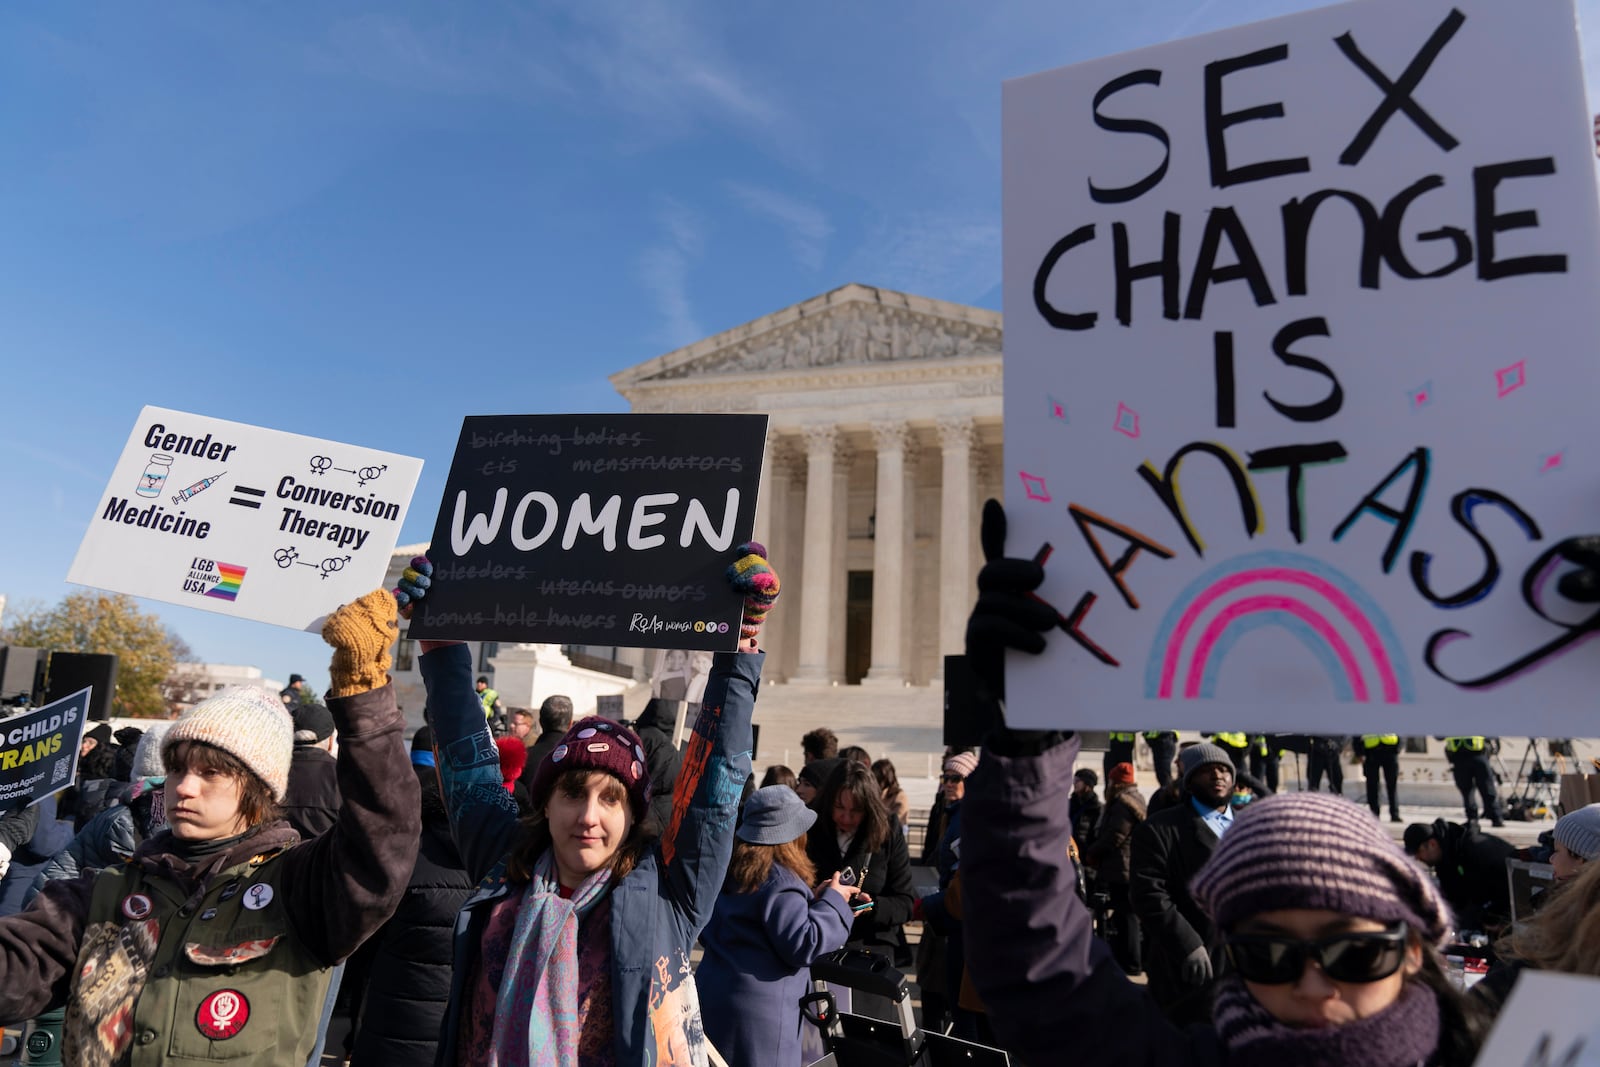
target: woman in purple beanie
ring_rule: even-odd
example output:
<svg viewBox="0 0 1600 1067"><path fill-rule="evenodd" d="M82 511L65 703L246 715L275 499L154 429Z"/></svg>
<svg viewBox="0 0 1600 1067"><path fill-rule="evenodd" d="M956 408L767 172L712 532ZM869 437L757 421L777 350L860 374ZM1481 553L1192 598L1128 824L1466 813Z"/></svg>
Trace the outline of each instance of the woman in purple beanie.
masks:
<svg viewBox="0 0 1600 1067"><path fill-rule="evenodd" d="M1467 1067L1483 1035L1486 1014L1450 986L1439 953L1452 919L1432 879L1394 844L1369 812L1337 796L1305 793L1269 796L1242 808L1191 885L1193 896L1216 924L1227 961L1214 985L1212 1025L1180 1029L1168 1022L1144 989L1126 980L1106 944L1093 936L1092 917L1075 893L1066 851L1071 829L1067 806L1079 741L1070 733L997 729L965 791L963 868L968 967L1002 1045L1027 1063L1118 1064L1331 1067ZM988 561L979 579L984 594L968 623L968 659L993 700L1003 701L1005 650L1039 652L1057 617L1053 608L1027 596L1043 579L1038 563L1003 556L1005 515L992 500L985 509L982 539Z"/></svg>

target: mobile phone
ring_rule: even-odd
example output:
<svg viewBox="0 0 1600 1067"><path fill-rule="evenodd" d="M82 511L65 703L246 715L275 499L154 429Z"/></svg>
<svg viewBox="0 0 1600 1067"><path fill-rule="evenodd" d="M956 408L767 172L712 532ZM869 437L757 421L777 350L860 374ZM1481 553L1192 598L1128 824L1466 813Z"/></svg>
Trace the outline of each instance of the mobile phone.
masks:
<svg viewBox="0 0 1600 1067"><path fill-rule="evenodd" d="M876 906L874 901L870 901L860 904L853 904L851 908L853 914L860 914L872 909Z"/></svg>

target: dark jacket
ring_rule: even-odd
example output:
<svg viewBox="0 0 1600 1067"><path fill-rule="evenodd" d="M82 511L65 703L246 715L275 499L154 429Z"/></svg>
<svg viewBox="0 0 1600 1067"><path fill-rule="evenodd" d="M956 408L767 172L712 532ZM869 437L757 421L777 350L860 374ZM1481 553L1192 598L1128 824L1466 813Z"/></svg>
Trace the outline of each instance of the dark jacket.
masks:
<svg viewBox="0 0 1600 1067"><path fill-rule="evenodd" d="M148 835L148 820L150 808L147 795L141 795L139 809L142 819L137 817L134 809L127 805L119 805L98 814L62 849L37 874L25 899L25 905L51 881L76 878L87 872L96 871L126 862Z"/></svg>
<svg viewBox="0 0 1600 1067"><path fill-rule="evenodd" d="M852 918L850 907L839 894L828 890L817 897L790 869L775 863L765 883L755 892L737 893L725 890L718 899L712 919L700 936L705 955L696 975L707 1037L728 1064L799 1066L801 1059L799 998L807 992L810 964L819 956L844 946Z"/></svg>
<svg viewBox="0 0 1600 1067"><path fill-rule="evenodd" d="M659 826L664 827L670 817L673 801L672 793L681 767L681 755L673 744L671 736L676 724L676 701L664 701L652 698L646 705L634 727L644 749L651 782L651 796L650 811Z"/></svg>
<svg viewBox="0 0 1600 1067"><path fill-rule="evenodd" d="M875 907L856 916L848 940L849 945L878 949L891 959L902 957L906 944L902 926L911 919L915 901L907 843L891 815L888 837L877 851L868 856L856 841L847 854L840 854L836 833L828 813L821 813L808 835L807 850L821 880L849 866L859 873L865 866L867 875L860 888L872 898Z"/></svg>
<svg viewBox="0 0 1600 1067"><path fill-rule="evenodd" d="M473 888L450 834L448 820L433 768L419 768L423 824L418 854L404 895L394 915L372 939L369 979L358 1017L357 1035L351 1058L352 1067L427 1067L435 1062L440 1030L449 999L452 973L452 935L456 917Z"/></svg>
<svg viewBox="0 0 1600 1067"><path fill-rule="evenodd" d="M1074 890L1074 875L1066 851L1071 832L1068 804L1078 743L1075 737L1032 756L1008 756L999 739L1013 735L993 735L966 787L962 877L968 970L1000 1043L1024 1064L1060 1064L1068 1050L1074 1067L1210 1067L1224 1061L1214 1033L1205 1027L1183 1031L1169 1023L1145 989L1129 982L1111 955L1109 944L1093 935L1093 917Z"/></svg>
<svg viewBox="0 0 1600 1067"><path fill-rule="evenodd" d="M687 770L679 782L674 817L659 840L648 848L632 871L609 889L615 1052L620 1066L653 1062L657 1049L669 1046L703 1058L701 1027L689 962L692 945L711 915L731 857L737 798L750 773L751 721L764 654L717 653L688 749ZM451 999L441 1036L439 1067L454 1065L469 985L477 971L484 930L493 904L522 888L508 883L505 863L520 832L514 802L501 783L498 757L472 686L472 661L465 645L448 645L423 654L420 661L438 746L440 772L454 837L467 870L478 888L463 907L455 925Z"/></svg>
<svg viewBox="0 0 1600 1067"><path fill-rule="evenodd" d="M1209 987L1188 987L1182 979L1182 964L1194 949L1213 946L1215 927L1189 893L1189 883L1214 852L1219 840L1184 795L1183 802L1147 819L1132 834L1130 850L1130 899L1144 934L1145 962L1152 994L1178 1020L1197 1020L1210 1018ZM1217 970L1218 954L1213 952L1213 970Z"/></svg>
<svg viewBox="0 0 1600 1067"><path fill-rule="evenodd" d="M4 845L8 852L15 854L22 845L33 837L38 828L41 814L36 804L18 810L7 813L0 817L0 845Z"/></svg>
<svg viewBox="0 0 1600 1067"><path fill-rule="evenodd" d="M1106 806L1097 835L1082 855L1085 865L1096 870L1101 881L1108 885L1129 885L1131 873L1131 842L1134 831L1146 818L1146 802L1136 787L1129 787L1114 797Z"/></svg>
<svg viewBox="0 0 1600 1067"><path fill-rule="evenodd" d="M527 761L521 775L521 781L528 786L530 801L532 795L531 790L534 777L538 767L553 749L557 747L564 735L564 731L544 731L528 749Z"/></svg>
<svg viewBox="0 0 1600 1067"><path fill-rule="evenodd" d="M1459 929L1482 930L1486 921L1504 921L1510 918L1510 892L1506 861L1514 857L1517 848L1502 838L1470 829L1464 825L1437 819L1433 825L1434 837L1441 842L1442 855L1434 869L1442 893L1455 913Z"/></svg>
<svg viewBox="0 0 1600 1067"><path fill-rule="evenodd" d="M197 1010L227 988L263 1007L240 1020L227 1052L252 1065L304 1065L317 1031L304 1021L318 1015L330 968L350 953L393 912L416 848L418 827L416 783L401 736L404 723L390 686L328 703L345 738L338 763L348 802L332 832L302 846L286 821L272 822L219 853L189 863L173 851L169 830L145 840L128 863L96 874L49 883L24 912L0 921L0 1018L25 1019L70 1000L66 1030L70 1063L74 1034L110 1026L99 1013L117 1010L116 973L127 976L132 988L132 1015L117 1031L138 1067L166 1054L204 1058L205 1032L196 1025ZM84 996L83 977L92 973L103 979L93 997ZM147 909L148 923L127 914L132 901ZM240 888L260 882L273 891L253 896ZM153 943L139 936L150 929L159 932Z"/></svg>
<svg viewBox="0 0 1600 1067"><path fill-rule="evenodd" d="M1092 791L1084 793L1073 793L1069 807L1073 830L1073 838L1077 843L1081 854L1087 851L1095 837L1103 817L1103 806L1100 797Z"/></svg>
<svg viewBox="0 0 1600 1067"><path fill-rule="evenodd" d="M293 748L284 800L281 805L284 816L305 841L320 836L332 827L338 815L341 802L335 756L314 744L298 744Z"/></svg>
<svg viewBox="0 0 1600 1067"><path fill-rule="evenodd" d="M70 814L58 817L58 802L60 795L56 794L45 798L22 814L21 819L36 818L37 827L30 836L11 848L13 854L9 870L0 883L0 917L14 914L22 909L34 878L50 861L54 854L67 845L75 834ZM24 826L20 820L15 826Z"/></svg>

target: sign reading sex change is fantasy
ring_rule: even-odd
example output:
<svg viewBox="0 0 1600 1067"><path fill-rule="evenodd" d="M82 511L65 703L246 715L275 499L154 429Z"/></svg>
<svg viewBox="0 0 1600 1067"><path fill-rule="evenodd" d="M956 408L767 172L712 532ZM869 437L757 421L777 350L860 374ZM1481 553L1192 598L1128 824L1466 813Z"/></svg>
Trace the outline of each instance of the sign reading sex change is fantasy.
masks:
<svg viewBox="0 0 1600 1067"><path fill-rule="evenodd" d="M82 736L86 726L92 689L86 688L41 708L0 720L0 812L22 809L73 784Z"/></svg>
<svg viewBox="0 0 1600 1067"><path fill-rule="evenodd" d="M433 586L410 620L410 637L568 643L727 651L736 647L743 604L724 577L737 547L751 537L767 422L765 415L659 415L480 416L465 419L428 554L435 567Z"/></svg>
<svg viewBox="0 0 1600 1067"><path fill-rule="evenodd" d="M1559 592L1580 535L1600 530L1600 364L1595 313L1597 209L1593 152L1572 0L1362 0L1023 78L1004 86L1005 460L1011 555L1052 548L1041 593L1062 615L1047 655L1008 663L1008 716L1015 725L1130 728L1474 734L1505 730L1568 736L1588 725L1600 659L1600 605L1575 603Z"/></svg>
<svg viewBox="0 0 1600 1067"><path fill-rule="evenodd" d="M420 459L156 407L143 408L67 576L72 582L300 629L317 630L329 612L381 585L422 465Z"/></svg>

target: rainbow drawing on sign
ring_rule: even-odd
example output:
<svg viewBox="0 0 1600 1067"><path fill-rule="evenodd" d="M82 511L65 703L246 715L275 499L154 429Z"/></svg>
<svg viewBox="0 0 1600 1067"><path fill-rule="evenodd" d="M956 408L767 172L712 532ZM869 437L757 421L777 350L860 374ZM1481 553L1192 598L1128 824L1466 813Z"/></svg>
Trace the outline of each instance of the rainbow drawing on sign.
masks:
<svg viewBox="0 0 1600 1067"><path fill-rule="evenodd" d="M1156 632L1145 668L1145 696L1158 699L1210 699L1215 695L1220 669L1238 640L1257 629L1274 626L1292 635L1316 658L1332 684L1336 698L1344 702L1413 703L1416 691L1397 634L1376 602L1356 584L1332 566L1310 556L1282 551L1264 551L1237 557L1213 567L1190 584L1174 599Z"/></svg>
<svg viewBox="0 0 1600 1067"><path fill-rule="evenodd" d="M221 577L215 586L205 592L204 596L235 602L247 569L246 567L220 562L215 563Z"/></svg>

